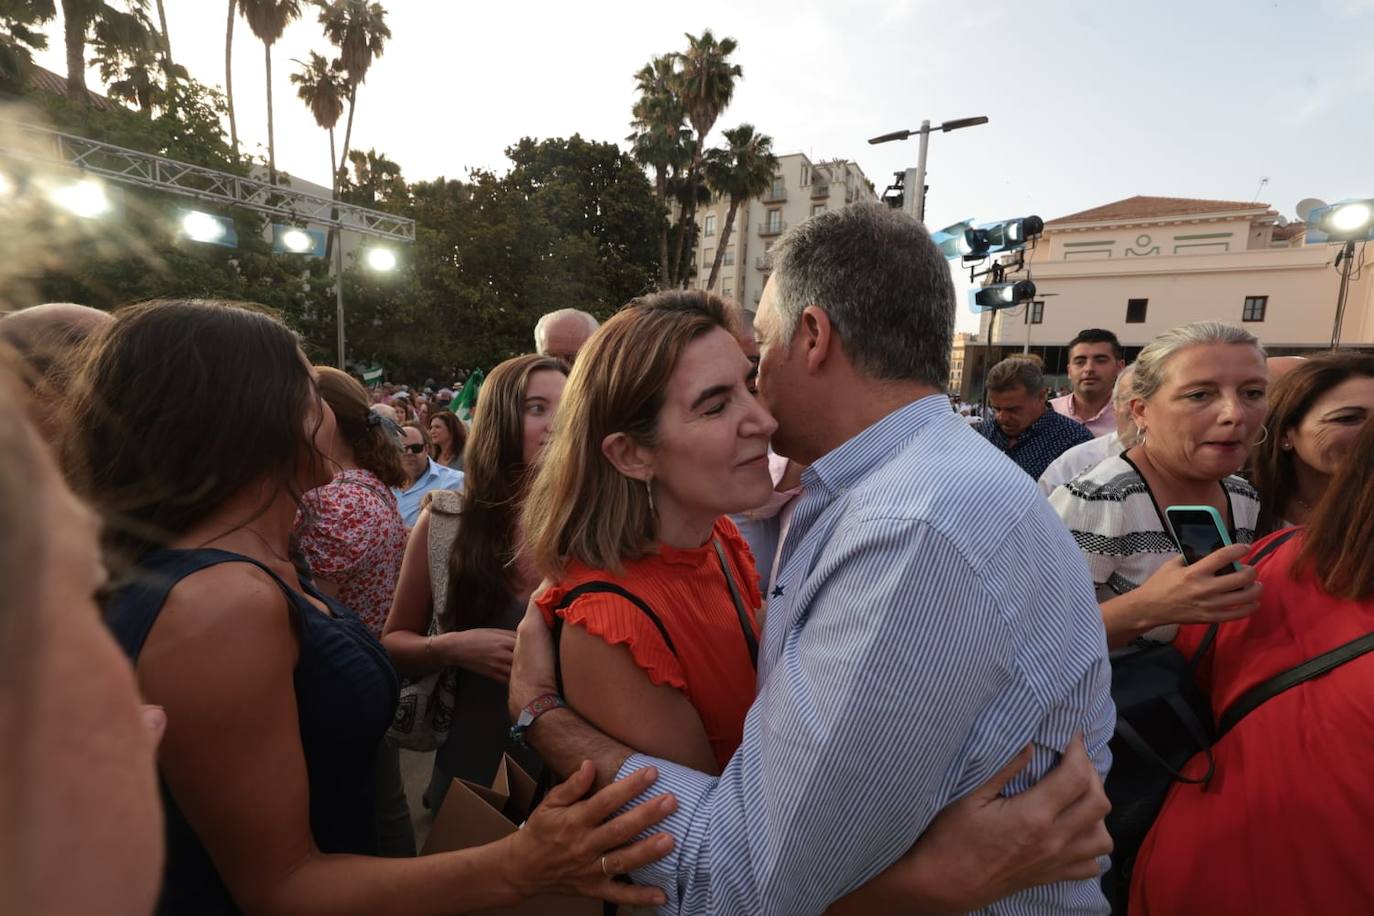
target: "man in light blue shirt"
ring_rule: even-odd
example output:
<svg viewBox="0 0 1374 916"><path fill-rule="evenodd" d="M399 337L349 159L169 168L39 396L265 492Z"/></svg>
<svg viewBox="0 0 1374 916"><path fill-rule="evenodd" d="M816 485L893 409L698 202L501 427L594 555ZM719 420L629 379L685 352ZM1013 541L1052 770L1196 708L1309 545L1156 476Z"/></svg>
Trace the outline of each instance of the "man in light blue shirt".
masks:
<svg viewBox="0 0 1374 916"><path fill-rule="evenodd" d="M909 852L919 861L936 817L985 784L1028 744L1032 762L1007 785L1007 794L1031 795L1080 733L1098 773L1105 776L1113 718L1104 632L1090 577L1074 541L1027 476L951 411L944 395L955 301L947 263L915 220L881 206L859 206L823 214L793 229L771 249L775 266L756 321L762 351L758 394L780 422L773 449L808 468L779 557L759 657L757 695L746 719L742 744L718 778L632 753L563 708L541 715L525 733L547 762L564 772L585 757L621 776L652 763L661 773L656 790L675 794L680 807L663 825L678 841L671 855L633 875L666 891L664 912L690 914L819 914L837 900L857 913L895 902L874 878ZM959 907L997 913L1106 913L1095 873L1106 864L1088 857L1087 866L982 887ZM528 703L552 685L541 621L526 617L511 681L511 706ZM965 859L978 860L990 830L964 836ZM1002 831L1021 841L1020 824L1006 824Z"/></svg>
<svg viewBox="0 0 1374 916"><path fill-rule="evenodd" d="M433 461L428 455L429 443L426 431L419 424L407 423L401 429L402 465L411 482L406 488L391 488L397 499L398 507L407 528L413 527L419 518L424 496L432 490L441 489L462 491L465 474Z"/></svg>

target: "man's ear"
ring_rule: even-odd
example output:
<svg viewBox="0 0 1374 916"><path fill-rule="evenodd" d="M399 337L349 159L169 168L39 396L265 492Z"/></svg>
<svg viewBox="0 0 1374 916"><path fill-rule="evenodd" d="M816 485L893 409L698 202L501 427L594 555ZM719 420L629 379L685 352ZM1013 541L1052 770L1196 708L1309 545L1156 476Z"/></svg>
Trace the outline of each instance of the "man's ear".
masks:
<svg viewBox="0 0 1374 916"><path fill-rule="evenodd" d="M628 478L641 481L651 480L654 474L653 454L651 450L635 442L622 432L606 435L601 444L602 453L617 471Z"/></svg>
<svg viewBox="0 0 1374 916"><path fill-rule="evenodd" d="M802 313L799 325L799 339L797 343L803 350L808 371L816 373L831 359L838 355L839 340L832 323L825 310L817 306L807 306Z"/></svg>

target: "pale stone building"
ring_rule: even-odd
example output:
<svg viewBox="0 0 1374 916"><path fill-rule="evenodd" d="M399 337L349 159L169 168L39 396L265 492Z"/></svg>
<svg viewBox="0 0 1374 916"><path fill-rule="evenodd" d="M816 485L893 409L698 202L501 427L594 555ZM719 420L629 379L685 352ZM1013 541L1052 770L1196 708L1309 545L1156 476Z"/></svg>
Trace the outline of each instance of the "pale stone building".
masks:
<svg viewBox="0 0 1374 916"><path fill-rule="evenodd" d="M856 163L842 159L814 163L803 153L778 156L778 168L771 188L761 196L741 204L728 239L720 271L712 290L750 310L756 309L771 267L767 255L768 250L784 230L820 212L877 199L873 186ZM696 219L699 231L693 288L704 288L723 237L730 204L729 198L718 198L697 210Z"/></svg>
<svg viewBox="0 0 1374 916"><path fill-rule="evenodd" d="M1158 333L1189 321L1212 319L1237 324L1254 333L1273 354L1302 354L1330 347L1340 276L1334 264L1340 243L1306 244L1303 224L1286 224L1268 204L1137 196L1048 221L1043 235L1025 260L1037 289L1036 301L1010 310L983 313L978 340L988 346L968 347L960 390L976 393L987 365L1022 349L1043 355L1048 375L1062 375L1067 361L1065 345L1081 328L1100 327L1115 331L1131 358ZM1351 281L1340 338L1343 347L1374 348L1374 270L1366 270ZM1024 270L1007 279L1025 278Z"/></svg>

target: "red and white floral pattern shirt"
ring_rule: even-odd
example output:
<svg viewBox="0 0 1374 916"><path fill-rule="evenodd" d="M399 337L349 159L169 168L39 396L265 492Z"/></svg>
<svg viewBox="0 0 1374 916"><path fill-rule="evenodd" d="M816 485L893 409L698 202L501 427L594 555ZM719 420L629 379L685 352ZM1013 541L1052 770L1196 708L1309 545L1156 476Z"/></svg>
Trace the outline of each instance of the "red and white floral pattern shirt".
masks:
<svg viewBox="0 0 1374 916"><path fill-rule="evenodd" d="M298 546L315 576L336 584L339 599L380 638L395 590L406 542L406 530L393 493L370 470L344 470L328 484L306 493L296 523Z"/></svg>

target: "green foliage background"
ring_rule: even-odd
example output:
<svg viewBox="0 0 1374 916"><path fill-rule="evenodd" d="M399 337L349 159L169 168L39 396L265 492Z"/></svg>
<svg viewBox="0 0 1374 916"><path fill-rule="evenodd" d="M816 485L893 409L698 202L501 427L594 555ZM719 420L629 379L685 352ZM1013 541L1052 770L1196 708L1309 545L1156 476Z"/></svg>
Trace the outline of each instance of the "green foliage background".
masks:
<svg viewBox="0 0 1374 916"><path fill-rule="evenodd" d="M463 178L406 183L397 165L373 151L355 156L351 183L340 194L350 201L414 218L418 225L416 243L401 250L401 270L377 276L347 263L344 276L349 366L382 365L393 380L444 380L532 349L532 329L539 315L560 307L578 307L605 319L627 300L653 289L658 265L656 241L667 216L642 168L614 144L574 137L566 139L522 139L506 150L512 166L503 176L478 170ZM43 301L73 301L107 309L155 296L222 298L255 302L276 310L300 335L311 360L333 362L335 333L333 280L323 260L273 252L263 237L267 219L246 211L209 209L188 198L124 186L119 190L121 231L81 238L28 278L27 301L9 302L11 308ZM225 104L219 92L192 81L179 82L177 103L155 117L129 110L102 111L44 93L27 93L27 99L55 129L245 176L254 163L234 154L221 127ZM220 213L236 221L238 248L225 248L179 240L175 231L178 211L190 205ZM126 243L109 242L117 233Z"/></svg>

